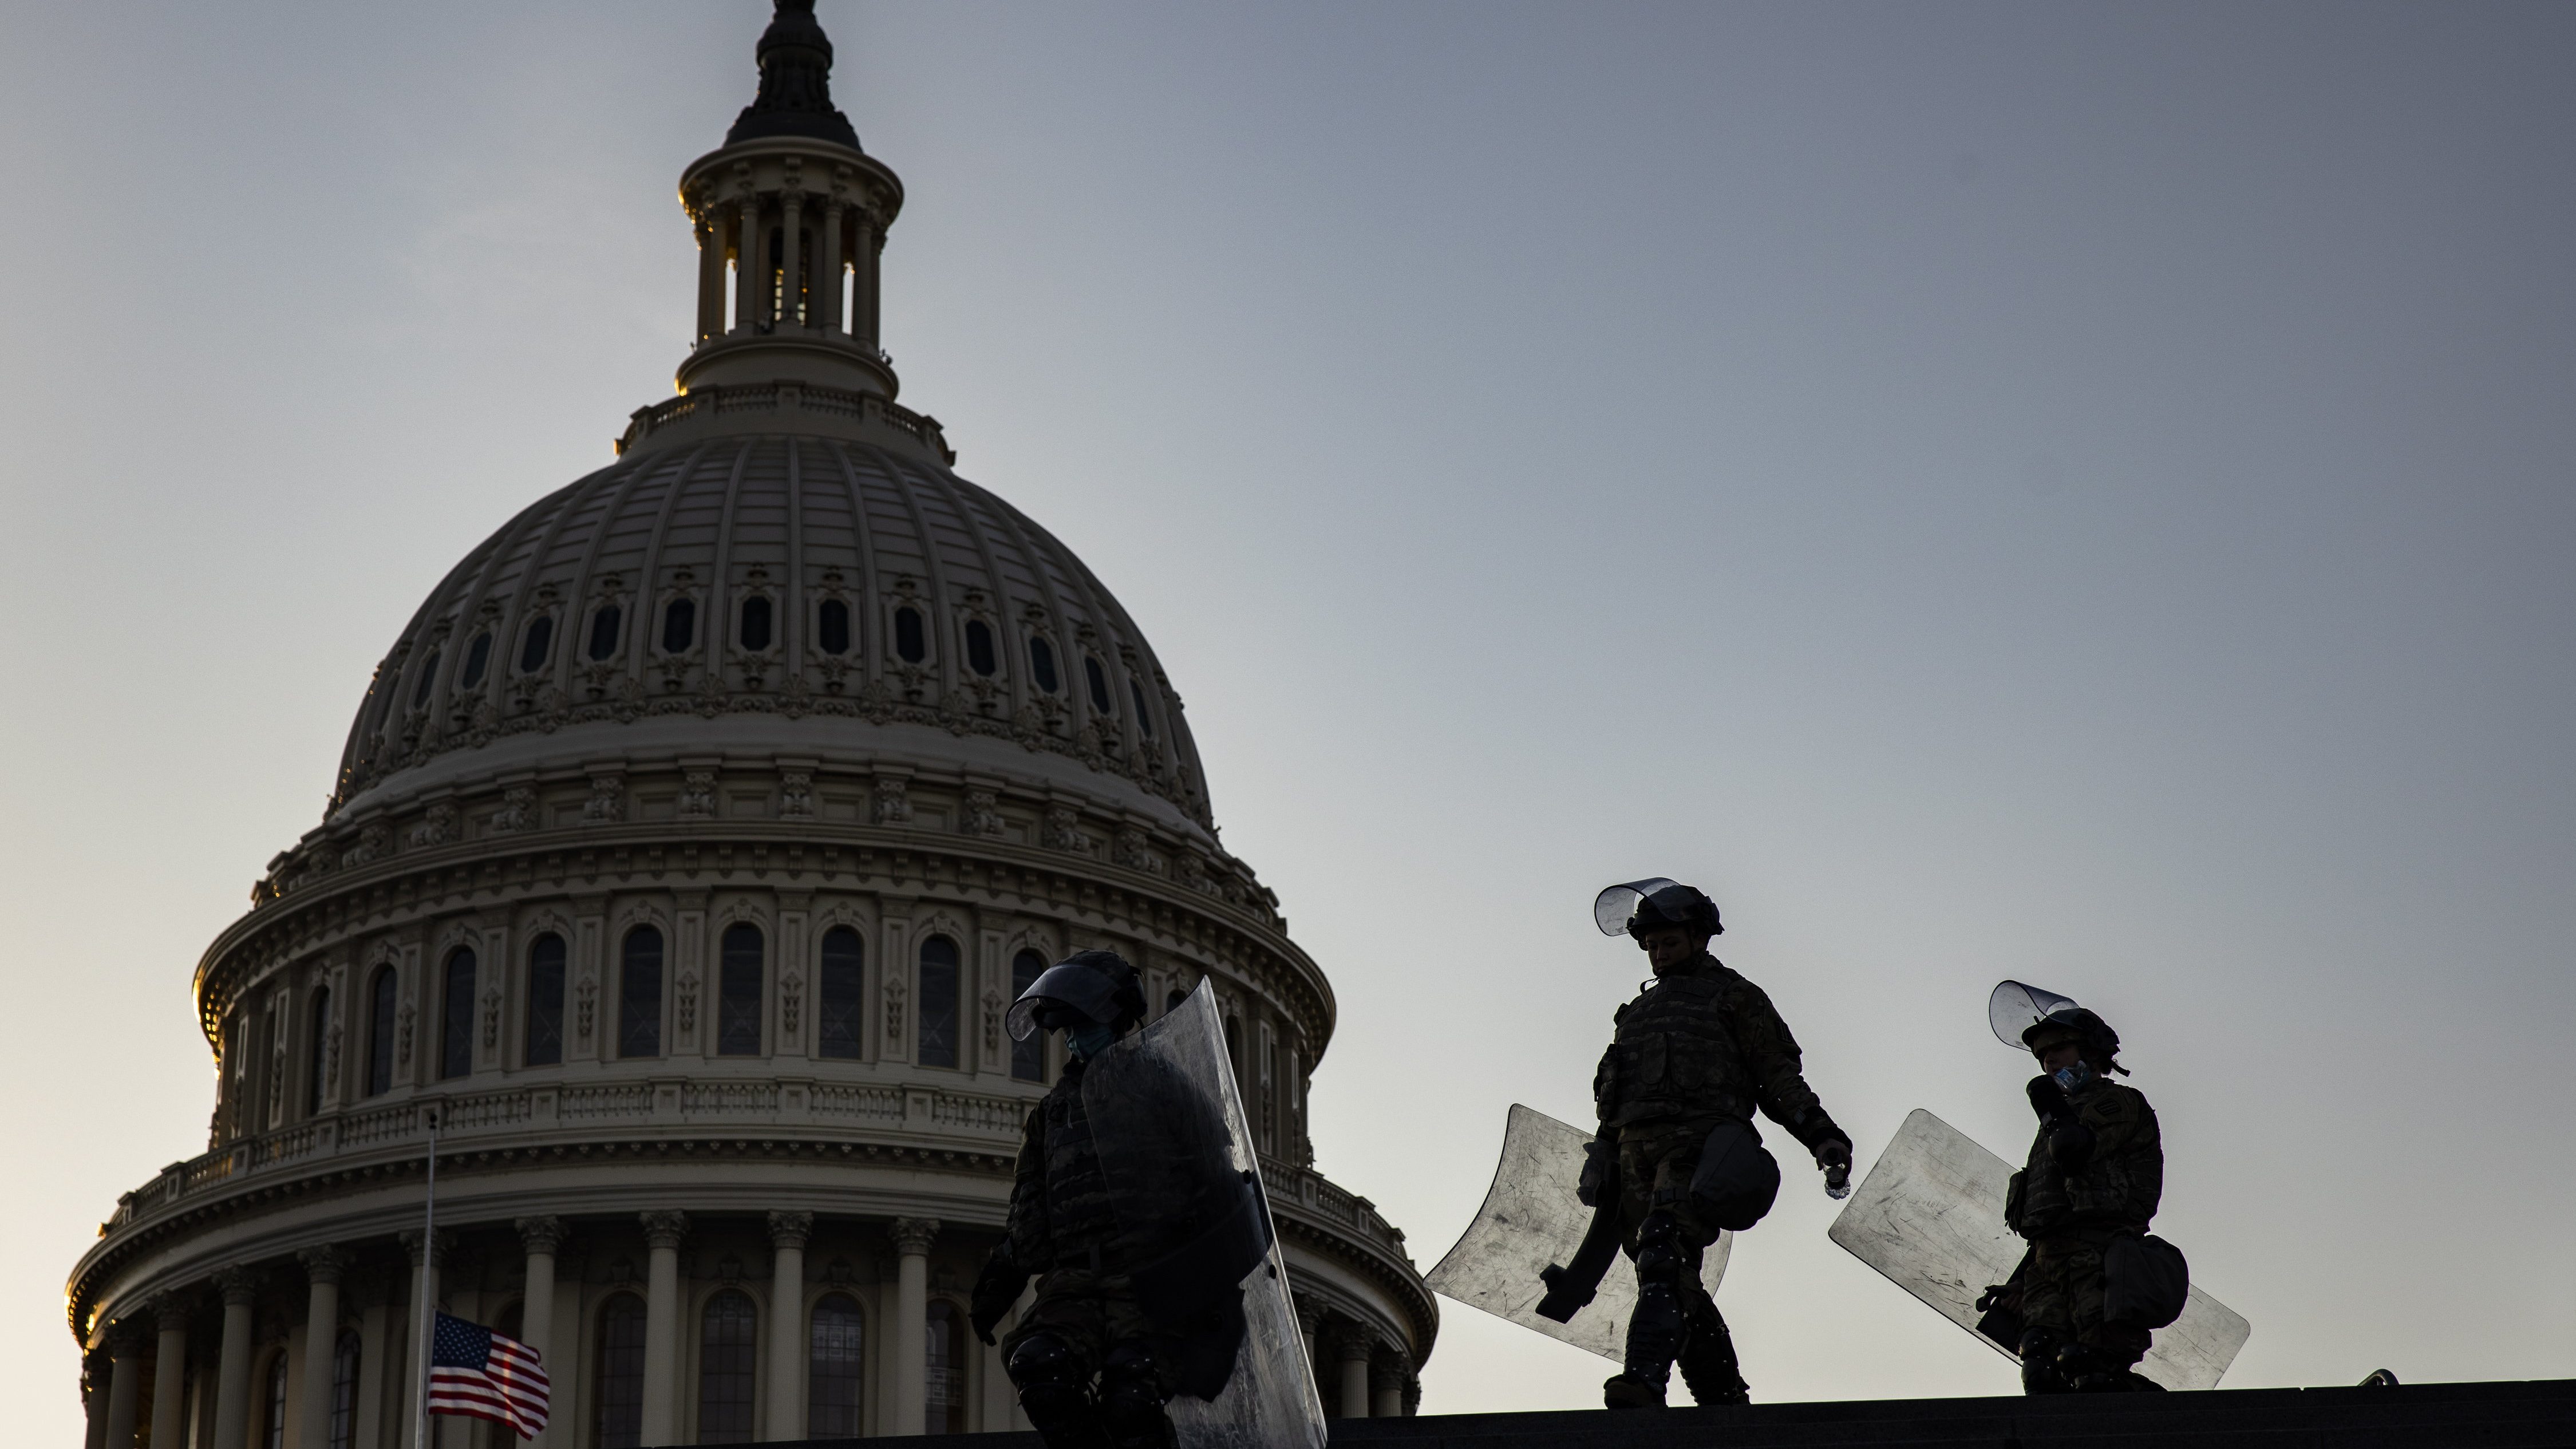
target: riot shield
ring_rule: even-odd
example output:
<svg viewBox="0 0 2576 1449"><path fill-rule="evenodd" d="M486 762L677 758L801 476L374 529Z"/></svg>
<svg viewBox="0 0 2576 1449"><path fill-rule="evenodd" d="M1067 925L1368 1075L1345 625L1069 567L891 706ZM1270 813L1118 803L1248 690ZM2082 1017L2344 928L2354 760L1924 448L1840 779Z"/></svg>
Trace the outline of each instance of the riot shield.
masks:
<svg viewBox="0 0 2576 1449"><path fill-rule="evenodd" d="M1213 996L1204 982L1180 1007L1120 1041L1086 1066L1081 1103L1095 1140L1138 1305L1167 1343L1182 1390L1168 1408L1184 1449L1325 1449L1322 1405L1309 1367Z"/></svg>
<svg viewBox="0 0 2576 1449"><path fill-rule="evenodd" d="M1510 1108L1501 1156L1489 1190L1474 1220L1425 1281L1437 1293L1616 1362L1622 1360L1627 1320L1637 1298L1634 1271L1626 1262L1614 1262L1591 1301L1562 1324L1535 1311L1547 1288L1540 1275L1549 1265L1571 1263L1595 1214L1577 1198L1577 1184L1592 1134L1517 1103ZM1712 1295L1722 1280L1733 1237L1723 1233L1704 1253L1701 1278Z"/></svg>
<svg viewBox="0 0 2576 1449"><path fill-rule="evenodd" d="M1977 1300L1988 1285L2004 1283L2021 1261L2027 1244L2003 1225L2005 1197L2011 1166L1927 1111L1912 1111L1829 1230L1829 1238L1899 1286L2010 1359L2013 1352L1978 1330ZM2139 1372L2169 1390L2215 1388L2250 1333L2248 1322L2193 1284L2182 1313L2170 1327L2156 1331Z"/></svg>

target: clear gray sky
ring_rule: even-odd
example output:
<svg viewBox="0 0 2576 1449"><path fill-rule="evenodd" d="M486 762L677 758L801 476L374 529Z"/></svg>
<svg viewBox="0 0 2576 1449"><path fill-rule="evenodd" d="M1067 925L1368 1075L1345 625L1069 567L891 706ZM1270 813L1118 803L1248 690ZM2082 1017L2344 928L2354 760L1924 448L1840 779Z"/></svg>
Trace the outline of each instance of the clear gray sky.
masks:
<svg viewBox="0 0 2576 1449"><path fill-rule="evenodd" d="M2118 1024L2169 1141L2165 1232L2255 1329L2231 1385L2576 1375L2567 1040L2576 1023L2576 567L2575 9L2564 5L826 4L845 109L911 191L887 253L886 329L912 404L943 419L969 473L1049 524L1121 594L1188 699L1228 843L1265 873L1343 1010L1314 1098L1322 1167L1385 1207L1428 1268L1475 1208L1511 1101L1582 1120L1593 1061L1641 963L1586 920L1601 883L1662 872L1706 885L1733 922L1720 953L1772 992L1866 1163L1917 1105L2018 1157L2027 1066L1985 1034L1984 992L2013 975L2080 997ZM81 5L0 2L0 609L0 974L15 1043L0 1055L0 1384L25 1442L71 1443L78 1408L59 1285L117 1195L202 1147L212 1076L186 997L192 965L271 855L314 824L371 665L443 570L522 504L602 463L628 411L665 395L689 331L694 252L672 188L749 96L765 4ZM1720 1294L1760 1399L2007 1392L2008 1366L1831 1246L1813 1176L1796 1175ZM1453 1306L1426 1378L1426 1411L1589 1404L1608 1365Z"/></svg>

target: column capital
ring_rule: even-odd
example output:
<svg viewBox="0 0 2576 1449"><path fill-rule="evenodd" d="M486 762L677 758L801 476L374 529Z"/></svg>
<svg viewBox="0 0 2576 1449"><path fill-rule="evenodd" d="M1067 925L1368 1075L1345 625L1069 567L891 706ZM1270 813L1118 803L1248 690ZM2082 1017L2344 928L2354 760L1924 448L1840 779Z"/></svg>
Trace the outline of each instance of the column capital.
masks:
<svg viewBox="0 0 2576 1449"><path fill-rule="evenodd" d="M260 1285L260 1275L254 1270L241 1264L234 1264L218 1271L212 1278L227 1308L238 1306L246 1307L255 1303Z"/></svg>
<svg viewBox="0 0 2576 1449"><path fill-rule="evenodd" d="M774 1249L804 1248L813 1229L814 1214L806 1211L786 1211L772 1210L767 1215L767 1227Z"/></svg>
<svg viewBox="0 0 2576 1449"><path fill-rule="evenodd" d="M647 1210L638 1215L649 1247L656 1249L676 1249L689 1232L689 1221L686 1213L676 1210Z"/></svg>
<svg viewBox="0 0 2576 1449"><path fill-rule="evenodd" d="M937 1219L904 1217L893 1220L888 1227L888 1233L900 1254L911 1256L925 1255L942 1226Z"/></svg>
<svg viewBox="0 0 2576 1449"><path fill-rule="evenodd" d="M1378 1346L1375 1333L1363 1325L1347 1325L1335 1337L1335 1353L1338 1360L1344 1363L1368 1363L1373 1357Z"/></svg>
<svg viewBox="0 0 2576 1449"><path fill-rule="evenodd" d="M410 1265L416 1268L424 1265L424 1238L420 1230L406 1230L397 1235L405 1247ZM443 1229L436 1232L435 1263L444 1264L448 1259L455 1240L454 1234Z"/></svg>
<svg viewBox="0 0 2576 1449"><path fill-rule="evenodd" d="M560 1217L548 1215L517 1218L513 1224L527 1253L554 1255L568 1236L568 1227Z"/></svg>
<svg viewBox="0 0 2576 1449"><path fill-rule="evenodd" d="M129 1359L140 1354L151 1341L151 1337L142 1326L139 1315L131 1315L112 1321L101 1338L112 1359Z"/></svg>
<svg viewBox="0 0 2576 1449"><path fill-rule="evenodd" d="M145 1307L155 1320L158 1330L165 1333L185 1329L192 1306L187 1296L176 1290L165 1290L152 1298Z"/></svg>
<svg viewBox="0 0 2576 1449"><path fill-rule="evenodd" d="M299 1250L296 1256L311 1284L339 1284L353 1260L351 1254L333 1245L325 1244Z"/></svg>

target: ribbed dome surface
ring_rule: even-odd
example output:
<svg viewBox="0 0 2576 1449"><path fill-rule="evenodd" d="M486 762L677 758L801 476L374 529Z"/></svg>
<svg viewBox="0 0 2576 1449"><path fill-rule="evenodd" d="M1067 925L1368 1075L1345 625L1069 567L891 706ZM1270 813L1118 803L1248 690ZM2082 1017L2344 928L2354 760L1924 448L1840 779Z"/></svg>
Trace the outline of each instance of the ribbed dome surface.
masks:
<svg viewBox="0 0 2576 1449"><path fill-rule="evenodd" d="M1115 599L1062 543L1005 502L920 456L842 437L733 435L628 456L529 507L474 550L438 585L380 666L346 746L333 809L476 772L475 752L498 757L540 733L549 752L617 752L624 738L694 722L713 748L749 743L753 715L793 722L799 740L881 756L939 741L1043 761L1048 775L1085 778L1113 797L1144 791L1204 828L1210 820L1203 777L1179 704L1147 643Z"/></svg>

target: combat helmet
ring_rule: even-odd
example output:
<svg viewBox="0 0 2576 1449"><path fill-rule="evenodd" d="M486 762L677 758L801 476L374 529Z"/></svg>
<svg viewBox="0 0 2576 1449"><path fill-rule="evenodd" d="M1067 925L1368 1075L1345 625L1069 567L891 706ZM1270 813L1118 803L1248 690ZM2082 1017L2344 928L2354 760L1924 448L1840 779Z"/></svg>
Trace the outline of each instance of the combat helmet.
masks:
<svg viewBox="0 0 2576 1449"><path fill-rule="evenodd" d="M1139 975L1133 966L1111 950L1091 949L1078 951L1045 970L1012 1002L1005 1024L1014 1040L1025 1041L1039 1031L1073 1027L1088 1021L1121 1032L1143 1019L1146 1009Z"/></svg>
<svg viewBox="0 0 2576 1449"><path fill-rule="evenodd" d="M1597 895L1594 909L1596 925L1606 935L1626 934L1639 940L1648 931L1676 926L1704 931L1713 936L1724 932L1718 908L1709 897L1697 889L1660 877L1609 886Z"/></svg>

